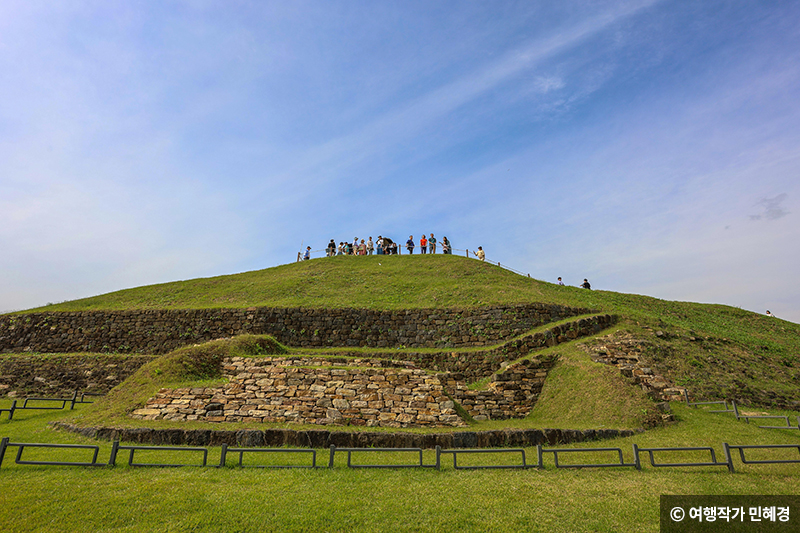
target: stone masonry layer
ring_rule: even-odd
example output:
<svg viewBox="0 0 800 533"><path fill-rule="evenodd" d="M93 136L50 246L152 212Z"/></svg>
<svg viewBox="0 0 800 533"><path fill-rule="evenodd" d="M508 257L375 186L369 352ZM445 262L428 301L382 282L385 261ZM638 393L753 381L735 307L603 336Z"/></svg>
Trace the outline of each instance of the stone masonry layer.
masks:
<svg viewBox="0 0 800 533"><path fill-rule="evenodd" d="M170 420L174 421L201 420L213 422L290 422L321 425L338 424L374 427L417 427L466 426L454 409L454 402L448 398L438 377L406 364L404 368L383 368L384 361L355 360L329 367L331 361L318 358L252 358L235 357L224 359L223 374L230 381L222 387L163 389L142 408L134 411L131 417L147 420Z"/></svg>
<svg viewBox="0 0 800 533"><path fill-rule="evenodd" d="M614 315L595 315L556 325L539 332L528 334L489 349L472 350L468 352L458 352L446 350L426 351L403 350L399 351L382 351L371 353L372 357L390 360L397 359L413 362L417 367L440 372L452 372L460 374L462 379L468 382L473 382L489 376L503 368L508 362L517 360L537 350L595 334L613 325L617 320ZM357 357L363 354L352 352L337 352L338 355Z"/></svg>
<svg viewBox="0 0 800 533"><path fill-rule="evenodd" d="M454 411L453 397L476 420L519 418L526 416L535 404L549 369L555 361L555 357L527 359L509 366L508 361L518 359L534 350L595 333L613 323L614 316L600 315L553 326L545 331L524 336L492 349L466 352L397 352L384 359L285 357L257 359L232 357L223 366L223 374L231 381L223 387L163 390L143 408L134 411L133 417L148 420L202 420L216 422L289 422L323 425L337 424L392 427L422 427L459 426L465 423ZM470 390L466 384L493 375L486 390ZM430 370L448 372L434 376L416 368L423 365ZM411 357L411 361L399 361L388 357Z"/></svg>
<svg viewBox="0 0 800 533"><path fill-rule="evenodd" d="M64 354L41 355L37 354L5 354L0 357L0 395L11 397L37 396L42 397L66 397L75 391L94 393L105 393L125 380L144 364L153 360L155 356L138 355Z"/></svg>
<svg viewBox="0 0 800 533"><path fill-rule="evenodd" d="M182 346L240 334L269 334L285 345L300 347L382 347L437 348L487 346L518 335L544 324L585 313L587 310L547 304L531 304L470 309L423 309L387 311L355 309L272 308L120 311L96 311L0 315L0 352L116 352L165 353Z"/></svg>
<svg viewBox="0 0 800 533"><path fill-rule="evenodd" d="M440 446L444 449L470 448L526 447L539 445L555 445L634 436L642 430L594 429L579 430L563 429L510 429L479 431L459 431L443 433L430 433L351 431L321 429L299 430L279 428L230 430L194 429L171 428L167 429L100 427L83 427L59 421L51 423L54 427L95 439L112 440L142 444L159 445L216 446L224 445L241 447L305 447L323 449L334 445L338 447L415 448L431 449Z"/></svg>
<svg viewBox="0 0 800 533"><path fill-rule="evenodd" d="M526 417L535 404L549 369L557 359L556 355L544 359L527 359L506 367L504 372L494 375L485 390L469 390L461 374L429 374L414 367L413 363L360 359L338 362L323 358L299 357L276 357L257 359L237 357L226 359L223 365L224 375L231 381L222 387L163 389L142 408L134 411L131 417L146 420L233 422L291 422L309 424L396 427L437 427L466 425L454 409L453 397L476 420L519 418Z"/></svg>
<svg viewBox="0 0 800 533"><path fill-rule="evenodd" d="M474 420L496 420L526 417L535 405L549 371L559 358L554 355L543 358L526 359L508 366L500 373L493 375L485 390L470 390L463 379L463 375L457 373L440 376L447 391Z"/></svg>

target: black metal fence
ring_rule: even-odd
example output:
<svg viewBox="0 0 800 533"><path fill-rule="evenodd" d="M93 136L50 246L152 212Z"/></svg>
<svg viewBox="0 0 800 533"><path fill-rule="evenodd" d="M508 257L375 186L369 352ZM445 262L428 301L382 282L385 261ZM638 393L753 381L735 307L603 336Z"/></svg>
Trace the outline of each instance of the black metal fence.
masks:
<svg viewBox="0 0 800 533"><path fill-rule="evenodd" d="M646 456L651 467L725 467L731 472L735 472L732 450L737 451L742 464L749 465L782 464L800 464L800 444L748 445L734 445L723 443L723 460L719 461L713 446L640 448L637 444L632 444L632 461L626 462L621 448L606 447L588 448L545 448L541 445L536 447L537 459L535 463L527 463L525 449L518 448L498 449L442 449L436 446L432 463L425 463L423 448L338 448L332 445L329 450L328 469L336 466L336 454L346 455L346 467L351 469L400 468L430 468L441 471L443 455L452 455L454 470L472 469L546 469L544 454L552 454L554 468L632 468L642 470L642 455ZM116 466L120 451L129 451L127 465L133 467L226 467L228 453L239 454L237 467L276 468L318 468L315 449L258 448L230 448L222 444L219 463L215 466L208 463L209 449L204 447L186 447L123 445L115 440L107 463L98 462L99 445L28 443L16 443L6 437L0 440L0 467L9 448L17 447L14 463L21 465L62 466ZM24 450L87 450L91 455L91 460L67 460L62 457L23 458ZM304 462L281 464L243 464L244 454L279 454L304 460ZM755 459L746 457L745 450L797 450L797 458L778 457ZM392 458L411 457L409 462L378 463L382 457L378 455L375 462L357 463L353 460L354 454L366 455L391 454ZM138 462L134 460L136 452L156 452L155 459L162 459L165 455L185 457L181 462ZM707 454L710 459L663 462L656 460L656 453L661 457L680 452L683 459L696 452ZM564 463L564 457L573 453L596 458L598 462ZM519 456L519 462L485 462L486 458L498 456ZM466 465L457 461L468 456L485 458L483 463ZM608 462L609 451L616 460Z"/></svg>
<svg viewBox="0 0 800 533"><path fill-rule="evenodd" d="M797 418L797 425L792 426L788 415L746 415L740 413L735 401L731 400L729 405L727 400L695 402L690 402L686 389L684 389L683 394L687 406L696 408L703 405L720 405L724 408L720 410L710 410L707 412L716 413L731 413L739 420L744 419L747 424L752 419L776 419L785 421L785 425L771 426L758 426L759 428L772 429L800 429L800 414Z"/></svg>
<svg viewBox="0 0 800 533"><path fill-rule="evenodd" d="M71 411L76 404L94 403L88 398L102 396L102 394L84 392L80 393L76 389L71 398L59 398L33 397L25 398L20 406L18 400L12 400L11 406L7 408L0 408L0 416L4 413L8 413L8 419L12 421L15 411L26 410L61 410L66 409L68 404ZM59 405L48 405L50 404L61 404Z"/></svg>

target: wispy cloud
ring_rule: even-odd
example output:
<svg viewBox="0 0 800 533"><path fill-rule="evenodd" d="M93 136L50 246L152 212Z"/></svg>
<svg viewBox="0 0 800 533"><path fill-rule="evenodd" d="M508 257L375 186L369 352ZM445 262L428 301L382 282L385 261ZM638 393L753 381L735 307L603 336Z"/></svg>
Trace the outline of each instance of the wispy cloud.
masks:
<svg viewBox="0 0 800 533"><path fill-rule="evenodd" d="M751 215L749 217L751 221L766 220L777 220L784 217L790 213L782 207L783 202L788 198L788 193L782 193L772 198L763 198L754 205L762 209L761 214Z"/></svg>

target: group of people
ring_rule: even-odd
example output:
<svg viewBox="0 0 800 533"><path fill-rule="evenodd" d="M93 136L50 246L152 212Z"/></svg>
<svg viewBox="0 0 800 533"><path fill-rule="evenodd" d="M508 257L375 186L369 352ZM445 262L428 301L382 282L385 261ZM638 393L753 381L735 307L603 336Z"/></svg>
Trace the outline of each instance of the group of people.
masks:
<svg viewBox="0 0 800 533"><path fill-rule="evenodd" d="M379 235L375 242L370 235L369 240L354 238L353 243L340 241L338 245L332 238L326 248L326 256L330 257L342 255L384 255L396 255L398 251L398 244L391 239ZM423 255L429 252L435 255L438 242L432 232L428 238L423 234L419 241L420 250ZM452 254L452 247L446 236L441 241L442 254ZM416 244L412 234L405 244L409 254L413 254ZM304 259L310 258L310 246L304 255Z"/></svg>
<svg viewBox="0 0 800 533"><path fill-rule="evenodd" d="M587 279L584 279L582 284L578 286L582 288L583 288L591 290L591 286ZM564 286L564 284L561 277L558 277L558 279L557 284L560 286Z"/></svg>

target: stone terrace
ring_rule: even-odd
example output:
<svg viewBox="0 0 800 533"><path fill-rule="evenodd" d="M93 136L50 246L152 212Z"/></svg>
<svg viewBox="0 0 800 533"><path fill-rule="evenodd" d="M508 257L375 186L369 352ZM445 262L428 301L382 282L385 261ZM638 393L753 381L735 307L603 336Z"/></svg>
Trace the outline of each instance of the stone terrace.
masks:
<svg viewBox="0 0 800 533"><path fill-rule="evenodd" d="M293 422L309 424L347 424L367 426L410 427L465 426L454 409L454 403L447 396L439 379L422 370L414 368L383 368L384 361L355 360L348 363L356 368L335 363L332 367L322 367L331 364L330 360L315 358L278 358L256 359L236 357L225 360L224 373L231 381L221 388L163 389L141 409L134 411L132 416L143 419L200 420L223 422Z"/></svg>

